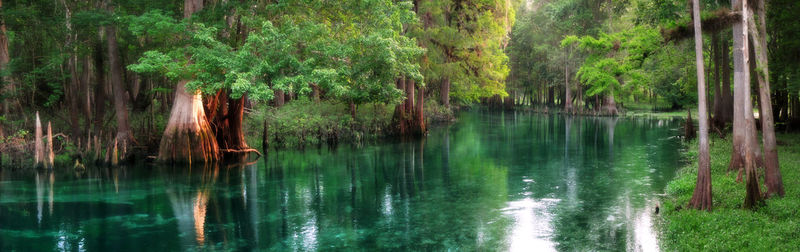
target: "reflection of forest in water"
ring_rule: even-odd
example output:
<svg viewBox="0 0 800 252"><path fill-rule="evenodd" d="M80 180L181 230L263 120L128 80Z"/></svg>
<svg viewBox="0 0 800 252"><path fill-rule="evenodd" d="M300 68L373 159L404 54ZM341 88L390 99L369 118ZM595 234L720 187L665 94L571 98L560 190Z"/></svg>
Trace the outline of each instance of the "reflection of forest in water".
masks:
<svg viewBox="0 0 800 252"><path fill-rule="evenodd" d="M463 250L487 250L533 248L568 250L606 249L615 250L645 248L655 245L649 225L650 202L654 193L660 193L678 165L680 144L673 137L677 123L663 120L546 116L515 112L464 112L457 124L433 129L426 140L367 145L358 149L348 146L331 149L274 152L254 165L191 167L140 166L88 170L77 172L65 168L54 171L1 171L0 180L0 249L45 250L64 248L71 250L104 250L251 249L303 250L360 248L364 249Z"/></svg>

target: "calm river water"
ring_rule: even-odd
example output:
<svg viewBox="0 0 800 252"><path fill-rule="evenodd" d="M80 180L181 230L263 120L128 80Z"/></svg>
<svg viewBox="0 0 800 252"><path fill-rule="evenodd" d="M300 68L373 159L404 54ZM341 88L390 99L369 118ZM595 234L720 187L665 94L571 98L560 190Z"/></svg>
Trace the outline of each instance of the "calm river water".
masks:
<svg viewBox="0 0 800 252"><path fill-rule="evenodd" d="M328 148L273 152L252 165L179 167L139 166L78 171L68 168L45 171L0 171L0 251L84 251L286 250L364 250L559 251L610 250L649 251L658 249L658 241L652 227L656 195L661 193L681 163L679 134L680 122L671 120L551 116L519 112L479 111L460 112L458 123L432 128L427 139L415 141L391 141L355 147L343 144L334 150Z"/></svg>

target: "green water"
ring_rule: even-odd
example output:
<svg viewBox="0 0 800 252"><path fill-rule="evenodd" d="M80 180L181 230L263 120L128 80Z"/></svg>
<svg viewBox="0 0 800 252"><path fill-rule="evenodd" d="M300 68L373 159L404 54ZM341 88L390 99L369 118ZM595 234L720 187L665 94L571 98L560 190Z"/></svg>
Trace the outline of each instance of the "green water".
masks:
<svg viewBox="0 0 800 252"><path fill-rule="evenodd" d="M0 251L50 251L55 250L88 251L275 250L432 250L493 251L654 250L658 245L652 224L655 199L680 164L679 122L666 120L550 116L516 112L470 111L461 113L456 124L432 128L427 139L415 141L390 141L357 147L342 145L335 149L324 148L269 153L268 157L250 165L177 167L146 166L90 169L78 172L66 167L54 171L1 171L0 176Z"/></svg>

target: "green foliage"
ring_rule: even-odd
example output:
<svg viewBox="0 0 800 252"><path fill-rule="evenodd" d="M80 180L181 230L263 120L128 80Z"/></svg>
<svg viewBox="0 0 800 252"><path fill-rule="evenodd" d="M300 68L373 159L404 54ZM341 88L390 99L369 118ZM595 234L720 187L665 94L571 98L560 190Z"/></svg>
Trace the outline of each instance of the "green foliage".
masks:
<svg viewBox="0 0 800 252"><path fill-rule="evenodd" d="M251 27L243 43L232 46L227 43L218 28L191 20L178 21L156 11L126 18L133 34L139 37L162 42L165 47L145 52L137 64L129 65L130 70L142 73L159 73L174 80L191 80L186 88L201 90L207 94L222 90L230 90L231 97L237 98L247 93L252 100L271 100L275 90L305 94L311 91L309 84L316 83L333 97L358 104L371 102L392 103L400 100L402 93L394 88L394 79L399 76L405 76L422 81L417 60L425 51L416 45L416 41L401 34L403 25L413 24L416 19L407 2L367 1L359 5L329 6L324 2L299 2L291 2L292 7L274 6L288 14L271 19L258 15L251 17L243 16L243 22ZM343 11L329 16L308 17L299 7L317 8L329 7ZM363 24L354 28L354 23Z"/></svg>
<svg viewBox="0 0 800 252"><path fill-rule="evenodd" d="M610 91L614 91L614 95L625 97L636 91L641 90L641 86L650 84L650 74L642 70L641 66L648 56L658 50L663 42L657 30L641 25L624 31L612 34L600 33L597 37L589 36L578 37L574 36L567 36L561 42L562 47L574 45L588 55L578 71L577 75L580 81L588 86L586 95L593 96Z"/></svg>
<svg viewBox="0 0 800 252"><path fill-rule="evenodd" d="M508 41L506 35L515 21L515 7L520 1L492 0L488 1L422 1L418 3L417 12L422 20L408 31L427 51L421 62L422 70L426 82L434 83L446 78L451 82L450 94L453 99L465 103L477 101L481 97L487 97L495 95L507 95L505 91L505 80L509 73L508 58L503 50Z"/></svg>
<svg viewBox="0 0 800 252"><path fill-rule="evenodd" d="M779 147L781 170L786 191L786 197L766 200L766 205L754 211L743 209L742 205L745 195L745 184L735 182L737 173L727 171L731 148L731 139L713 138L710 145L712 180L713 212L690 210L685 208L693 192L697 174L697 142L692 142L686 156L692 158L692 162L682 169L674 180L668 185L662 209L664 218L658 225L663 231L663 249L671 251L703 250L720 251L743 250L786 251L796 250L800 245L800 222L797 221L800 216L796 210L800 207L800 186L794 182L800 178L800 134L779 135L782 143Z"/></svg>

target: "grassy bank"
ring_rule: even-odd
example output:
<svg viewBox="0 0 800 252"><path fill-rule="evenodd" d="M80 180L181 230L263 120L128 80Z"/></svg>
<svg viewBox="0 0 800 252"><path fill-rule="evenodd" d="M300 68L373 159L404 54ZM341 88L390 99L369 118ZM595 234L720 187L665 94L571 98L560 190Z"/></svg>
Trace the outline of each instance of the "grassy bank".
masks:
<svg viewBox="0 0 800 252"><path fill-rule="evenodd" d="M673 181L668 184L665 197L662 201L662 218L657 225L661 231L662 250L667 251L800 251L800 183L800 134L779 134L779 160L786 193L784 198L767 199L766 205L754 211L742 209L745 193L744 183L736 183L736 172L727 172L731 148L730 135L725 139L713 137L710 144L710 155L711 159L713 212L708 212L685 209L687 204L692 195L696 181L697 171L697 141L691 142L686 155L692 161L680 170ZM762 185L762 192L766 190Z"/></svg>

